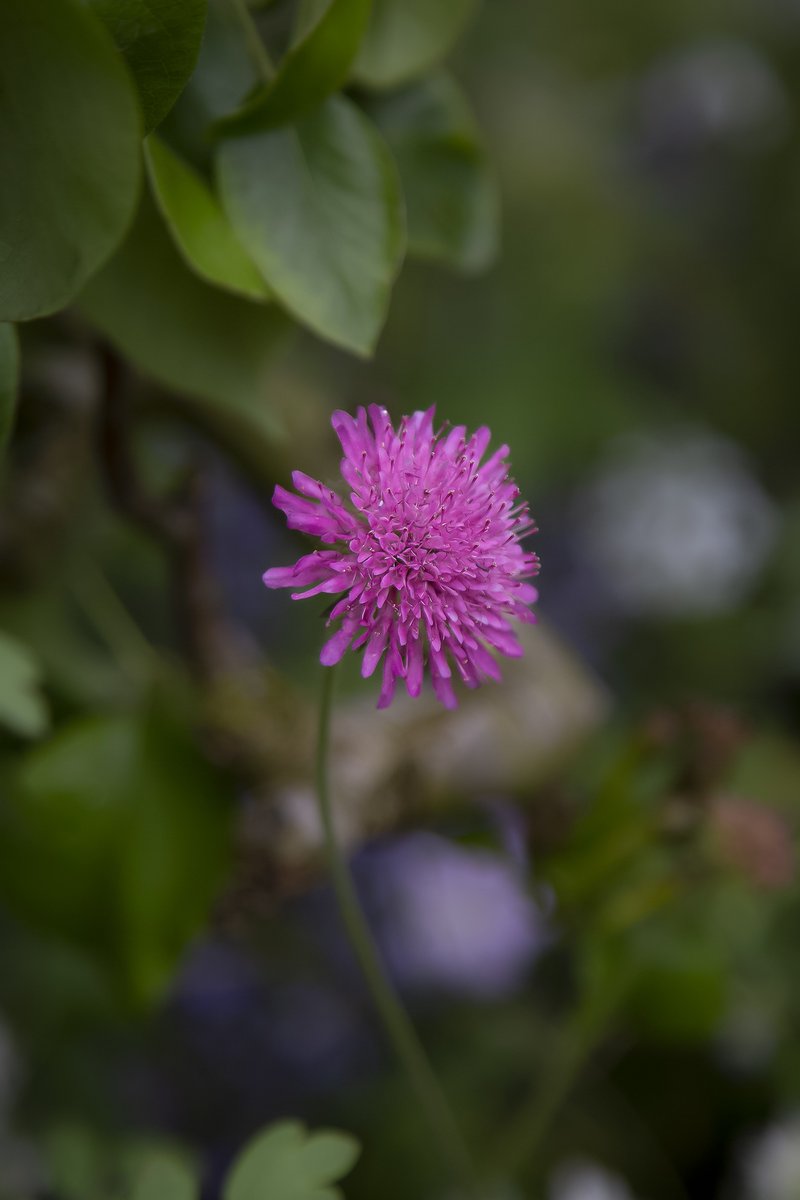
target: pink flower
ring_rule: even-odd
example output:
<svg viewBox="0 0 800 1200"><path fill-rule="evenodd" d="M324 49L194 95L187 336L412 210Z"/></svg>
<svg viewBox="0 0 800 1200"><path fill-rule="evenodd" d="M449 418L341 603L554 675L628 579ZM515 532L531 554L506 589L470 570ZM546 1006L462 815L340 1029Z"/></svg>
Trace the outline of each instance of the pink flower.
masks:
<svg viewBox="0 0 800 1200"><path fill-rule="evenodd" d="M263 578L268 587L294 587L293 600L321 593L347 593L332 607L328 623L342 621L319 656L328 667L339 661L349 646L364 648L362 675L370 677L385 654L379 708L390 705L398 677L404 679L410 696L420 694L426 662L437 698L450 709L457 704L451 681L453 665L468 688L478 686L483 677L501 678L490 649L515 658L524 652L507 618L535 621L529 606L537 599L536 589L524 580L538 573L538 558L521 547L521 539L536 530L516 485L509 477L504 445L480 465L490 440L489 428L481 427L468 440L464 426L433 432L433 409L402 418L396 433L385 409L372 404L368 413L360 407L355 419L343 411L333 413L332 424L344 451L340 472L350 489L351 508L333 491L297 470L291 477L298 496L278 485L272 501L286 514L288 526L313 535L332 548L312 551L290 567L268 569Z"/></svg>

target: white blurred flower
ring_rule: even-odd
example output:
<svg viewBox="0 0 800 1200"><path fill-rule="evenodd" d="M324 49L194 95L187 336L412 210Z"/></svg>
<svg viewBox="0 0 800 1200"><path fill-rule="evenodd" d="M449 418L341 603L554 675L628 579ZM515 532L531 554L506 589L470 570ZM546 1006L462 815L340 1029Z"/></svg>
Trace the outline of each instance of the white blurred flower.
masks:
<svg viewBox="0 0 800 1200"><path fill-rule="evenodd" d="M772 145L786 130L789 120L789 106L785 90L771 63L750 44L732 39L718 39L689 49L663 62L648 79L645 91L645 101L648 123L662 143L679 144L719 141L748 149Z"/></svg>
<svg viewBox="0 0 800 1200"><path fill-rule="evenodd" d="M636 1200L625 1182L621 1178L595 1163L587 1161L571 1161L559 1166L552 1175L548 1192L548 1200Z"/></svg>
<svg viewBox="0 0 800 1200"><path fill-rule="evenodd" d="M622 609L645 615L673 616L715 613L736 607L756 581L774 541L776 522L774 507L751 473L745 456L734 443L696 430L665 437L639 436L619 440L596 477L579 496L575 518L579 543L598 575L599 584Z"/></svg>
<svg viewBox="0 0 800 1200"><path fill-rule="evenodd" d="M742 1170L744 1189L744 1200L797 1200L800 1195L800 1113L796 1113L768 1128L751 1142L744 1155Z"/></svg>

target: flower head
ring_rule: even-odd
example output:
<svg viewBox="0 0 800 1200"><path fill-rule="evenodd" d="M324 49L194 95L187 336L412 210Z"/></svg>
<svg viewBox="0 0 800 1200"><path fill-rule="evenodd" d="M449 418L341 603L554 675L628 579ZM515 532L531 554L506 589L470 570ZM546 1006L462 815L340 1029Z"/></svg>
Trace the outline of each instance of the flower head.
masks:
<svg viewBox="0 0 800 1200"><path fill-rule="evenodd" d="M521 539L536 529L508 471L506 445L482 462L491 437L485 426L468 438L464 426L433 432L433 409L403 417L396 432L385 409L374 405L359 410L355 419L343 411L334 412L331 423L342 445L341 473L350 490L351 508L330 488L298 471L291 478L298 495L276 486L273 501L286 515L288 526L316 536L332 549L315 550L290 567L269 569L263 577L267 587L294 587L293 600L321 593L347 593L332 607L328 623L341 622L319 656L326 666L338 662L350 646L363 649L362 675L371 675L385 654L379 708L390 705L398 677L404 679L410 696L419 695L426 663L438 699L449 708L457 705L451 682L453 666L467 687L477 687L483 677L501 678L490 649L515 658L524 652L507 618L535 621L529 605L537 599L536 588L524 581L538 573L537 556L522 549Z"/></svg>

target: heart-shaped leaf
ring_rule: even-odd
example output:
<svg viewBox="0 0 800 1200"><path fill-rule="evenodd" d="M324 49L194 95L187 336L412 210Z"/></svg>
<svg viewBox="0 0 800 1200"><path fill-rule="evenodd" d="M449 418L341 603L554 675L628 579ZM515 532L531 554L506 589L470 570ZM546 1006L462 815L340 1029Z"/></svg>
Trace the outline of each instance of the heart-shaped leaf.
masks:
<svg viewBox="0 0 800 1200"><path fill-rule="evenodd" d="M476 0L373 0L372 16L354 67L354 75L358 81L370 87L381 88L395 87L427 71L446 55L476 8Z"/></svg>
<svg viewBox="0 0 800 1200"><path fill-rule="evenodd" d="M101 21L77 0L1 0L0 15L0 170L5 184L0 188L0 244L3 253L0 274L0 320L24 320L52 313L68 302L120 242L134 213L140 179L140 120L137 100L127 71Z"/></svg>
<svg viewBox="0 0 800 1200"><path fill-rule="evenodd" d="M465 100L455 83L445 75L434 75L405 90L373 101L369 110L384 135L398 165L406 201L409 252L418 256L443 260L464 271L478 270L488 265L497 251L499 207L496 185L474 121Z"/></svg>
<svg viewBox="0 0 800 1200"><path fill-rule="evenodd" d="M256 92L240 110L219 124L223 130L241 132L269 129L285 124L312 111L343 84L354 60L366 28L372 0L327 0L306 10L306 18L301 24L299 32L279 66L274 79Z"/></svg>
<svg viewBox="0 0 800 1200"><path fill-rule="evenodd" d="M16 406L19 368L19 355L16 331L13 325L2 323L0 327L0 451L7 444L12 428Z"/></svg>
<svg viewBox="0 0 800 1200"><path fill-rule="evenodd" d="M198 57L206 18L207 0L89 0L91 5L105 23L126 60L139 90L146 133L159 125L174 103L192 72Z"/></svg>
<svg viewBox="0 0 800 1200"><path fill-rule="evenodd" d="M153 133L145 144L145 154L151 183L156 200L177 247L189 267L208 282L254 299L265 299L270 292L252 261L244 250L218 200L201 176Z"/></svg>
<svg viewBox="0 0 800 1200"><path fill-rule="evenodd" d="M227 139L219 148L218 171L223 204L238 235L277 298L299 320L329 340L363 355L371 352L384 320L391 288L404 248L404 214L396 169L387 148L372 124L353 103L337 96L294 127Z"/></svg>
<svg viewBox="0 0 800 1200"><path fill-rule="evenodd" d="M251 1141L238 1158L226 1182L223 1200L335 1200L341 1193L332 1186L351 1170L360 1152L359 1144L349 1135L336 1131L322 1131L309 1134L301 1123L287 1121L274 1125Z"/></svg>

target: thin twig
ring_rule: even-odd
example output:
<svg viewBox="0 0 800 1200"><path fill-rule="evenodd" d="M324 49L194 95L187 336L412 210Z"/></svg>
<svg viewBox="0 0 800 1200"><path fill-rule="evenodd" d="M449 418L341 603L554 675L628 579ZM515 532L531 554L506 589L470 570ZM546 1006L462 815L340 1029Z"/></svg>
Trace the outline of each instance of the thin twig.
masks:
<svg viewBox="0 0 800 1200"><path fill-rule="evenodd" d="M225 673L235 662L236 639L224 616L216 580L208 560L203 517L203 477L197 466L189 470L179 491L169 496L153 496L142 486L133 455L133 421L123 362L111 348L104 346L101 351L102 383L99 419L100 451L109 493L118 511L140 527L162 546L169 559L173 576L177 626L184 641L189 659L200 677L211 678Z"/></svg>

